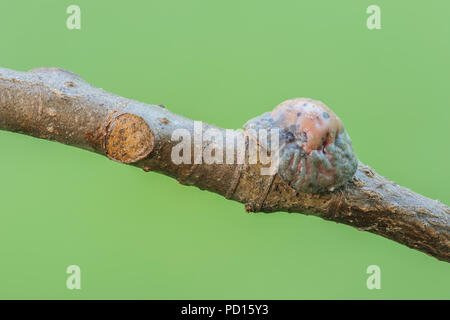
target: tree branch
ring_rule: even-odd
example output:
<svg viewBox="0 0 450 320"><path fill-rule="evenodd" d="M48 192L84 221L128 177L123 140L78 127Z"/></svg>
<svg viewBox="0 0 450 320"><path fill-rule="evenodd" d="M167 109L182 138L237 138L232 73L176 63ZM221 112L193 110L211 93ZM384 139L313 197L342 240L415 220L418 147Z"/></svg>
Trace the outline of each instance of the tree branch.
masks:
<svg viewBox="0 0 450 320"><path fill-rule="evenodd" d="M114 160L136 166L148 171L154 171L168 175L187 185L191 185L220 194L229 199L244 203L247 211L256 212L267 212L283 211L311 214L383 236L435 257L440 260L450 262L450 208L436 200L429 199L384 178L368 166L360 163L354 176L346 185L332 192L312 193L299 193L277 175L271 176L260 174L261 164L174 164L171 158L172 149L178 143L171 140L173 130L182 128L194 135L194 121L170 112L162 106L149 105L121 97L91 86L76 74L58 68L44 68L21 72L0 68L0 129L21 133L78 147L104 155ZM203 124L203 131L214 127L225 136L225 130L211 125ZM238 131L233 131L233 139L237 139Z"/></svg>

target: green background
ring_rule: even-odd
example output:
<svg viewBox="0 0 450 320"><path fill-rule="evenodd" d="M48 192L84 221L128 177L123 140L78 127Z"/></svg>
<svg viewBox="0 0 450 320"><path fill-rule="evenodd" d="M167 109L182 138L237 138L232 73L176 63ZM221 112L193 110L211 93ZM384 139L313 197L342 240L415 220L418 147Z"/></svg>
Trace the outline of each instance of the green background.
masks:
<svg viewBox="0 0 450 320"><path fill-rule="evenodd" d="M250 118L270 110L281 101L298 96L312 97L328 104L344 122L360 159L391 179L420 193L449 204L449 110L450 3L445 0L423 1L352 0L336 1L241 1L140 1L60 0L16 1L0 2L0 60L3 67L25 71L40 66L55 66L73 71L94 85L123 96L149 103L166 105L173 112L228 128L238 128ZM450 265L381 237L345 226L298 214L246 214L242 205L191 187L184 187L171 178L113 162L104 157L71 147L2 131L0 137L0 298L271 298L276 299L401 298L450 299ZM66 289L66 267L73 264L81 266L82 290ZM381 6L382 30L368 30L366 9L371 3ZM380 266L382 274L382 290L368 290L366 268L373 264ZM81 30L68 30L66 9L71 3L81 6Z"/></svg>

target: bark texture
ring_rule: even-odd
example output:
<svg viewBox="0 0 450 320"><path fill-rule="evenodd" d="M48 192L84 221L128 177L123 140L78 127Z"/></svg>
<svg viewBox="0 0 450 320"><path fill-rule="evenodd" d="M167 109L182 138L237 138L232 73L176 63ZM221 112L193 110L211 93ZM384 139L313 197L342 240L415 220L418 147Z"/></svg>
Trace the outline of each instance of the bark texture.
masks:
<svg viewBox="0 0 450 320"><path fill-rule="evenodd" d="M171 159L172 148L179 142L171 140L173 130L182 128L194 135L194 121L173 113L160 105L150 105L124 98L91 86L76 74L57 68L46 68L34 69L28 72L21 72L0 68L0 130L12 131L75 146L104 155L114 160L139 167L146 171L155 171L173 177L183 184L191 185L220 194L227 198L243 203L248 212L269 212L284 211L315 215L325 219L349 225L361 230L372 232L433 256L440 260L450 262L450 209L446 205L413 192L379 175L370 167L360 163L354 178L343 187L333 192L312 194L296 192L277 175L269 176L260 174L261 164L174 164ZM208 124L203 124L203 131L213 127L225 136L225 130ZM233 131L234 139L241 133ZM192 151L196 147L193 142Z"/></svg>

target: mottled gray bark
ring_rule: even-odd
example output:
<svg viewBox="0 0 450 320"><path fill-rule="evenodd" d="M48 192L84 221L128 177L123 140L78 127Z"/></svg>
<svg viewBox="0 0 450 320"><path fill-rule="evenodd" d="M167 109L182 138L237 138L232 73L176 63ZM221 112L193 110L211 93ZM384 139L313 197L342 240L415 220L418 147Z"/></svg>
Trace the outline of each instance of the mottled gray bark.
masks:
<svg viewBox="0 0 450 320"><path fill-rule="evenodd" d="M440 260L450 262L450 208L438 201L427 198L400 186L375 173L369 166L359 163L355 177L343 187L333 192L313 194L296 192L278 176L260 175L261 164L186 164L176 165L171 160L171 150L178 142L171 141L172 132L176 129L183 128L194 134L194 121L177 115L158 105L149 105L121 97L91 86L77 75L57 68L44 68L21 72L0 68L0 129L17 132L82 148L105 155L114 160L168 175L187 185L191 185L220 194L230 199L244 203L247 211L262 212L288 211L316 215L325 219L347 224L358 229L375 233L431 255ZM204 124L203 130L214 127L225 135L224 129Z"/></svg>

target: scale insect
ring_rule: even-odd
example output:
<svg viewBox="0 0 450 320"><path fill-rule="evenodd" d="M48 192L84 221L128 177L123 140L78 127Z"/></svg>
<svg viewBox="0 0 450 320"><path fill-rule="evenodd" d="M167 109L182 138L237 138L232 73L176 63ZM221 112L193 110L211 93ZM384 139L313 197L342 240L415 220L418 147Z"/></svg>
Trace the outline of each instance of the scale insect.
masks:
<svg viewBox="0 0 450 320"><path fill-rule="evenodd" d="M250 120L243 127L248 132L256 132L261 129L269 130L274 128L278 129L279 137L279 150L271 150L270 143L258 142L271 152L279 152L278 175L287 183L298 192L313 193L332 191L342 186L352 178L357 169L358 159L353 150L350 138L345 130L342 122L333 111L320 101L307 98L298 98L285 101L276 107L272 112L268 112Z"/></svg>

